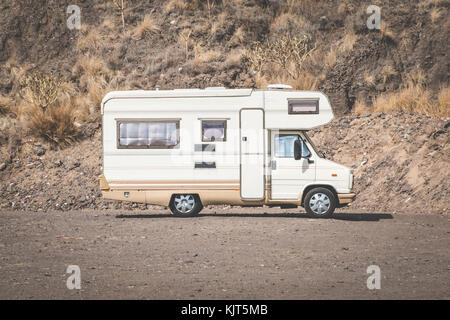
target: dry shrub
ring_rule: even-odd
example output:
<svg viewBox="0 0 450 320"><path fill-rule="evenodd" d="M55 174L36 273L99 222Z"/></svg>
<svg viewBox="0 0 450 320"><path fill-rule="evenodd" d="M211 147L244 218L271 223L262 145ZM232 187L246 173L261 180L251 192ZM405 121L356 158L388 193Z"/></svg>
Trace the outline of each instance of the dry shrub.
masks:
<svg viewBox="0 0 450 320"><path fill-rule="evenodd" d="M11 112L11 107L12 103L11 99L3 96L0 96L0 115L5 115Z"/></svg>
<svg viewBox="0 0 450 320"><path fill-rule="evenodd" d="M265 43L257 42L254 43L251 49L245 51L244 54L247 60L248 60L253 71L267 73L273 70L273 65L275 65L290 77L294 79L298 78L304 70L303 67L304 61L308 58L315 48L307 37L301 38L281 37L273 41L266 41Z"/></svg>
<svg viewBox="0 0 450 320"><path fill-rule="evenodd" d="M310 22L302 15L296 15L292 13L288 12L282 12L275 17L271 24L270 28L272 33L283 35L297 36L300 34L309 34L313 28Z"/></svg>
<svg viewBox="0 0 450 320"><path fill-rule="evenodd" d="M237 45L243 42L245 37L245 33L243 28L242 26L235 30L235 31L229 42L230 45Z"/></svg>
<svg viewBox="0 0 450 320"><path fill-rule="evenodd" d="M383 22L381 25L381 29L380 31L382 39L383 40L390 42L395 42L396 40L393 32L390 28L390 27L387 23Z"/></svg>
<svg viewBox="0 0 450 320"><path fill-rule="evenodd" d="M364 82L366 85L366 86L370 88L375 86L376 83L376 79L374 75L366 73L364 76Z"/></svg>
<svg viewBox="0 0 450 320"><path fill-rule="evenodd" d="M286 0L281 3L280 10L278 10L282 13L294 13L301 14L307 16L314 16L314 12L315 14L317 10L318 1L316 0Z"/></svg>
<svg viewBox="0 0 450 320"><path fill-rule="evenodd" d="M326 64L330 69L333 68L336 63L337 59L336 52L336 50L332 47L328 53L325 58L325 62Z"/></svg>
<svg viewBox="0 0 450 320"><path fill-rule="evenodd" d="M430 13L432 23L434 23L438 22L443 15L443 10L440 8L433 8Z"/></svg>
<svg viewBox="0 0 450 320"><path fill-rule="evenodd" d="M242 62L243 52L242 50L233 50L227 54L226 55L227 58L226 59L224 63L224 67L228 69L229 68L240 66Z"/></svg>
<svg viewBox="0 0 450 320"><path fill-rule="evenodd" d="M83 52L85 52L90 50L94 52L95 51L99 49L99 46L101 42L102 38L98 31L97 31L96 27L90 27L89 31L86 30L87 27L83 27L80 33L80 35L77 42L78 49Z"/></svg>
<svg viewBox="0 0 450 320"><path fill-rule="evenodd" d="M104 60L96 56L90 55L81 55L79 58L72 71L72 73L78 76L82 76L82 75L90 77L98 76L107 74L109 70Z"/></svg>
<svg viewBox="0 0 450 320"><path fill-rule="evenodd" d="M357 36L354 32L350 32L345 35L342 41L341 45L339 49L342 52L348 52L352 50L357 40Z"/></svg>
<svg viewBox="0 0 450 320"><path fill-rule="evenodd" d="M357 114L364 114L370 111L369 110L369 109L365 103L359 99L358 98L355 102L354 107L354 112Z"/></svg>
<svg viewBox="0 0 450 320"><path fill-rule="evenodd" d="M187 28L180 31L178 35L178 43L179 41L181 47L184 49L185 55L185 59L187 60L189 56L189 51L192 46L193 42L191 38L192 30Z"/></svg>
<svg viewBox="0 0 450 320"><path fill-rule="evenodd" d="M78 129L75 125L74 109L71 104L62 102L66 100L62 92L63 82L52 74L34 73L27 77L23 85L23 96L28 105L27 114L28 118L27 125L30 132L34 136L43 138L53 144L61 146L69 144L77 139L79 135Z"/></svg>
<svg viewBox="0 0 450 320"><path fill-rule="evenodd" d="M30 105L28 127L30 131L34 136L41 137L55 145L64 146L76 141L79 136L78 128L74 125L75 115L72 105L57 105L57 104L44 111L35 105Z"/></svg>
<svg viewBox="0 0 450 320"><path fill-rule="evenodd" d="M383 67L382 71L383 83L386 84L388 80L389 80L393 77L399 73L390 65L387 65Z"/></svg>
<svg viewBox="0 0 450 320"><path fill-rule="evenodd" d="M282 37L272 41L268 41L264 43L257 42L253 44L251 49L244 51L244 56L250 65L250 69L256 74L255 82L258 88L268 83L278 83L282 82L292 85L295 89L309 90L316 89L321 80L307 71L304 65L305 60L310 57L315 48L307 37L300 39L288 37Z"/></svg>
<svg viewBox="0 0 450 320"><path fill-rule="evenodd" d="M377 112L385 112L393 110L401 110L411 112L415 112L424 113L428 114L428 110L430 110L430 92L426 90L421 86L411 85L413 86L408 86L396 92L384 94L379 96L373 103L374 111Z"/></svg>
<svg viewBox="0 0 450 320"><path fill-rule="evenodd" d="M377 112L385 112L393 110L401 110L405 111L425 114L434 117L450 117L450 110L449 106L450 96L449 87L442 88L438 96L438 100L434 102L431 98L432 96L430 90L421 85L417 85L410 83L403 88L396 92L384 94L375 99L373 103L373 109Z"/></svg>
<svg viewBox="0 0 450 320"><path fill-rule="evenodd" d="M406 82L409 86L414 85L425 86L426 82L426 76L423 70L421 69L417 69L410 72L406 75Z"/></svg>
<svg viewBox="0 0 450 320"><path fill-rule="evenodd" d="M410 32L405 30L401 33L400 38L401 38L399 44L400 49L405 50L410 50L410 49L412 46L413 42L411 38L411 34Z"/></svg>
<svg viewBox="0 0 450 320"><path fill-rule="evenodd" d="M187 2L186 2L183 0L171 0L167 2L164 8L165 11L168 12L177 11L181 11L187 8Z"/></svg>
<svg viewBox="0 0 450 320"><path fill-rule="evenodd" d="M338 7L338 14L342 16L348 14L351 10L351 8L349 4L345 2L341 2L339 6Z"/></svg>
<svg viewBox="0 0 450 320"><path fill-rule="evenodd" d="M443 117L450 117L450 87L446 86L441 88L438 94L438 105L439 107L437 111L439 116L440 115Z"/></svg>
<svg viewBox="0 0 450 320"><path fill-rule="evenodd" d="M156 24L152 16L150 15L146 15L142 21L137 25L134 31L134 37L140 39L145 37L159 32L160 31L160 27Z"/></svg>
<svg viewBox="0 0 450 320"><path fill-rule="evenodd" d="M321 79L306 71L296 79L290 77L285 75L271 76L262 76L257 74L255 77L255 83L256 87L261 89L265 88L270 84L281 83L290 85L293 89L298 90L317 90L318 86L320 85Z"/></svg>
<svg viewBox="0 0 450 320"><path fill-rule="evenodd" d="M221 53L219 51L215 50L206 50L200 45L196 45L194 48L194 64L200 64L209 62L217 60L221 57Z"/></svg>
<svg viewBox="0 0 450 320"><path fill-rule="evenodd" d="M319 78L308 72L303 72L298 78L285 81L284 83L291 85L294 89L299 90L317 90L318 87L320 83L320 78Z"/></svg>
<svg viewBox="0 0 450 320"><path fill-rule="evenodd" d="M425 114L434 117L450 117L450 87L446 86L441 88L437 95L437 99L434 99L431 91L426 86L426 76L422 69L416 69L407 74L404 82L400 89L396 91L382 94L372 101L372 110L375 112L387 112L393 110L402 110L407 112L411 112ZM369 109L363 102L357 101L355 105L355 112L360 113L367 112Z"/></svg>

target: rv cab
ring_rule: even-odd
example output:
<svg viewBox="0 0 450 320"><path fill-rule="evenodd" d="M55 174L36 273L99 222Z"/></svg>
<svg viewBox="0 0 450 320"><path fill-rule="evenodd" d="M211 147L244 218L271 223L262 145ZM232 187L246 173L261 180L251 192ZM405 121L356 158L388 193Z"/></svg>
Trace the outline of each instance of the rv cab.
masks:
<svg viewBox="0 0 450 320"><path fill-rule="evenodd" d="M103 172L100 178L100 188L105 199L139 202L168 207L175 216L191 216L199 213L205 205L223 204L245 206L260 206L264 205L286 207L303 206L310 217L329 217L337 207L344 206L354 200L352 169L323 158L308 136L306 131L328 124L334 117L328 97L319 91L296 91L282 85L272 85L266 90L213 88L139 91L117 91L108 93L103 99L101 107L103 127Z"/></svg>

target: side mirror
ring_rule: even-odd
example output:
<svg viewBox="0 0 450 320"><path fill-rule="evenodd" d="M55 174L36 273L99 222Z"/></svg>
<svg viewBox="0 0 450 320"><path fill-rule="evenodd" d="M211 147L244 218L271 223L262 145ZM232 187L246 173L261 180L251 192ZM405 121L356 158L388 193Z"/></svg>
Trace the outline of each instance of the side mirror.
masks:
<svg viewBox="0 0 450 320"><path fill-rule="evenodd" d="M303 152L302 148L303 146L301 140L295 140L294 143L294 156L295 160L300 160L302 157Z"/></svg>

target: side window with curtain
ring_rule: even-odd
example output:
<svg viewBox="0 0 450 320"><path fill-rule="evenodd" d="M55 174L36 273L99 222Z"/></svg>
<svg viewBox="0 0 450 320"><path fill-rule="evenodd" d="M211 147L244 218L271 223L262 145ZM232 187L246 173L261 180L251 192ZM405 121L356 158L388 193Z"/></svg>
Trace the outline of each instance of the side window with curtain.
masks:
<svg viewBox="0 0 450 320"><path fill-rule="evenodd" d="M201 127L202 125L202 141L205 142L226 141L226 120L202 120Z"/></svg>
<svg viewBox="0 0 450 320"><path fill-rule="evenodd" d="M303 150L302 157L309 157L311 154L307 146L298 134L276 134L274 138L275 140L275 157L280 158L294 158L294 143L296 140L300 140L303 146Z"/></svg>
<svg viewBox="0 0 450 320"><path fill-rule="evenodd" d="M180 140L179 133L179 120L152 120L118 120L117 124L118 132L118 143L117 147L120 149L126 148L135 149L167 149L178 148Z"/></svg>

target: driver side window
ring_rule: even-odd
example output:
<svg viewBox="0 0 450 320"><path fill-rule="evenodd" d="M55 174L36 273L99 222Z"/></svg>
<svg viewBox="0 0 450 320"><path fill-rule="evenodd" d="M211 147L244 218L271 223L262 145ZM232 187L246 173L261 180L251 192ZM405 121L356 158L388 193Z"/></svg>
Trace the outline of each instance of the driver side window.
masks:
<svg viewBox="0 0 450 320"><path fill-rule="evenodd" d="M274 143L275 149L275 157L280 158L294 158L294 142L299 139L302 143L303 149L302 157L307 157L312 156L307 146L298 134L276 134L274 138L275 139Z"/></svg>

